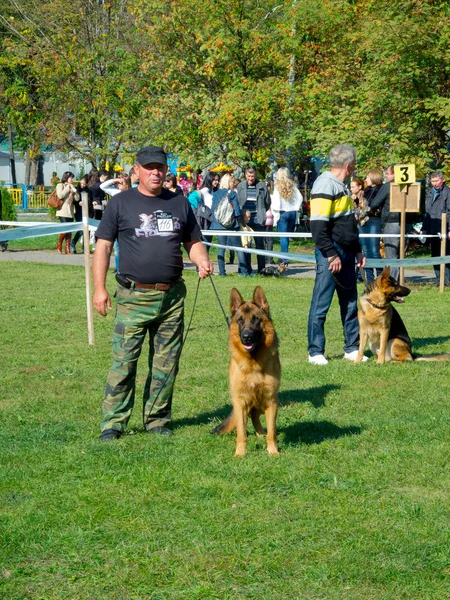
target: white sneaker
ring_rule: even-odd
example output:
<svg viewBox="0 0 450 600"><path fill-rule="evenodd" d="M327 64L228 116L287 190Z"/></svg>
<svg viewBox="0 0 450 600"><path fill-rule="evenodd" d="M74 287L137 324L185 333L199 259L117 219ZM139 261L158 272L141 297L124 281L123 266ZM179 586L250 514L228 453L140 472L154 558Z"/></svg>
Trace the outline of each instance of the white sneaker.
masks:
<svg viewBox="0 0 450 600"><path fill-rule="evenodd" d="M317 355L313 356L308 356L308 361L310 364L321 365L326 365L328 364L328 360L326 359L324 355Z"/></svg>
<svg viewBox="0 0 450 600"><path fill-rule="evenodd" d="M358 355L358 350L355 350L349 353L344 353L344 358L351 361L355 361ZM365 362L368 361L368 357L364 355L363 356L361 362Z"/></svg>

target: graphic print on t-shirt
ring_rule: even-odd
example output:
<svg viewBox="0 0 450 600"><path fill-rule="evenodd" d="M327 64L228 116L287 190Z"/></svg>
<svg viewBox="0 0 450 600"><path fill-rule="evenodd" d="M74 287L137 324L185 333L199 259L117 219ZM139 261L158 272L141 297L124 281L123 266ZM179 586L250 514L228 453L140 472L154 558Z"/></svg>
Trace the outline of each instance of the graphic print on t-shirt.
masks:
<svg viewBox="0 0 450 600"><path fill-rule="evenodd" d="M165 236L172 235L182 229L178 217L174 217L171 212L167 212L160 210L158 210L153 213L148 215L144 213L139 214L139 219L141 220L141 224L139 228L135 228L136 237Z"/></svg>

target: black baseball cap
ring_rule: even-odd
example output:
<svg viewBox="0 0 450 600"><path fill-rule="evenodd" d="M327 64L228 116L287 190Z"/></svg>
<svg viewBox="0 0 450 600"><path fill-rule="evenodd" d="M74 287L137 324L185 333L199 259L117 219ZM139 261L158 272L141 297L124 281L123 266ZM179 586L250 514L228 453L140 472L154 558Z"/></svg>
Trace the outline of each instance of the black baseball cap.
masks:
<svg viewBox="0 0 450 600"><path fill-rule="evenodd" d="M167 156L163 148L159 146L146 146L138 151L136 155L136 161L141 165L145 165L151 163L158 163L167 166Z"/></svg>

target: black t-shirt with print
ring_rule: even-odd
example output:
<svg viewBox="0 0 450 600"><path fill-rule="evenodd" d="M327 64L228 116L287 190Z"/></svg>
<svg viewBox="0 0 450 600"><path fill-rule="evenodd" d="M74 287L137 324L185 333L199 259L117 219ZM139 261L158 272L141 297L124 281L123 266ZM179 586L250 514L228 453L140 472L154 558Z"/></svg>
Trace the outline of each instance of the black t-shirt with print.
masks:
<svg viewBox="0 0 450 600"><path fill-rule="evenodd" d="M140 193L136 187L116 195L109 200L97 232L97 237L109 241L118 240L120 249L119 258L119 271L131 280L142 283L168 283L178 279L182 275L183 265L181 244L201 239L201 233L189 203L183 195L174 193L164 189L159 196L151 197Z"/></svg>

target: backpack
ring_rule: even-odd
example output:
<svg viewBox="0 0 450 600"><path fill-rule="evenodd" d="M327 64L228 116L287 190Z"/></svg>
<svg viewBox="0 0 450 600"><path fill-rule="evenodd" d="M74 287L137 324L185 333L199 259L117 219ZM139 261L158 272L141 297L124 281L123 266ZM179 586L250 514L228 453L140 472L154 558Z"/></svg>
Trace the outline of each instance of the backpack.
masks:
<svg viewBox="0 0 450 600"><path fill-rule="evenodd" d="M231 228L235 221L234 207L230 202L228 198L229 191L226 196L221 199L218 204L214 212L214 216L217 222L221 225L227 229Z"/></svg>
<svg viewBox="0 0 450 600"><path fill-rule="evenodd" d="M200 229L204 230L209 229L212 219L212 214L210 209L205 204L202 199L193 211Z"/></svg>

